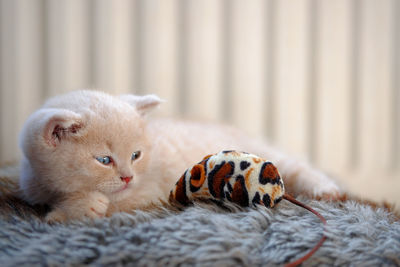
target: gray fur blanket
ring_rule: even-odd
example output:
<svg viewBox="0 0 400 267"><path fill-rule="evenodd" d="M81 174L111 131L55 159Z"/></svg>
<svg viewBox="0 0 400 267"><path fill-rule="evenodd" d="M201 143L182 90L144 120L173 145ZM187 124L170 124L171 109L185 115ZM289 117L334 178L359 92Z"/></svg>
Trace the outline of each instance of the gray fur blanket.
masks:
<svg viewBox="0 0 400 267"><path fill-rule="evenodd" d="M298 258L307 253L322 237L323 227L318 218L311 213L283 200L274 210L261 207L244 209L231 205L223 207L210 203L196 203L188 208L182 209L167 206L149 211L134 211L130 214L120 213L108 218L91 221L87 220L68 224L48 225L41 221L42 211L17 200L2 200L0 207L0 266L65 266L93 265L100 266L113 265L156 266L278 266ZM301 196L300 200L313 207L327 219L326 234L328 238L321 248L303 265L310 266L400 266L400 223L392 213L380 208L373 208L369 205L354 201L334 202L310 200ZM8 186L4 179L0 183L4 194L4 187Z"/></svg>

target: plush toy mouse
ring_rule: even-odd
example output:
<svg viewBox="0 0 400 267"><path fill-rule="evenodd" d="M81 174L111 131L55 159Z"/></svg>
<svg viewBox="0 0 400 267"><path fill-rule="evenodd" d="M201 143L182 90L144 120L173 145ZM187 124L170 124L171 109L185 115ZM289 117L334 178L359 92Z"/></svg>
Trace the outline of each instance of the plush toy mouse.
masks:
<svg viewBox="0 0 400 267"><path fill-rule="evenodd" d="M254 155L248 153L235 151L223 151L216 154L206 156L201 162L186 170L176 184L174 189L170 191L170 201L176 201L184 205L186 205L196 199L210 199L220 201L230 201L245 207L261 204L269 208L273 208L277 204L283 199L287 200L310 211L320 218L325 225L327 221L317 212L311 208L301 203L285 192L283 181L277 169L272 163ZM325 240L327 236L323 236L317 245L303 257L293 262L285 266L296 266L308 259L322 244Z"/></svg>

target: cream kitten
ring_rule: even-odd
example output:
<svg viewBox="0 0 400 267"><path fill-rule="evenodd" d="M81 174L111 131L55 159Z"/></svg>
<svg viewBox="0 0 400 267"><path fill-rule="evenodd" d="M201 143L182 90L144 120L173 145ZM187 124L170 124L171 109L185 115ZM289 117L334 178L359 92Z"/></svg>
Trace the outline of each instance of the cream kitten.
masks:
<svg viewBox="0 0 400 267"><path fill-rule="evenodd" d="M101 92L91 91L76 91L47 100L43 107L31 115L25 124L21 136L20 144L24 155L22 162L20 185L25 199L32 204L49 204L53 210L46 216L46 221L62 221L84 217L97 218L118 211L128 211L167 199L168 194L185 169L191 166L206 155L226 149L235 149L250 152L268 158L276 164L285 180L286 189L293 194L304 193L313 196L329 195L334 197L339 191L338 186L323 174L312 169L308 165L286 157L282 154L268 147L263 143L249 138L236 129L220 125L178 121L179 120L147 120L145 115L160 104L160 99L154 95L141 96L125 95L114 97Z"/></svg>

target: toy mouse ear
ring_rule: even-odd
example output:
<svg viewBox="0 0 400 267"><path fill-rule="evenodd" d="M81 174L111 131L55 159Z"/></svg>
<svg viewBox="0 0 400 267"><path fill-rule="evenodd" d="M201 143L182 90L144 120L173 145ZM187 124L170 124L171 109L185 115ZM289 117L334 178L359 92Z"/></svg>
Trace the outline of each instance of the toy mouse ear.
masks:
<svg viewBox="0 0 400 267"><path fill-rule="evenodd" d="M158 96L153 94L141 96L138 96L130 94L125 94L127 95L120 95L119 98L124 101L135 107L139 114L143 116L146 115L157 107L158 107L160 103L164 102L163 100L158 97Z"/></svg>
<svg viewBox="0 0 400 267"><path fill-rule="evenodd" d="M55 147L61 142L66 139L71 137L80 135L84 127L81 115L72 111L60 109L48 110L49 114L44 118L44 126L42 131L43 137L46 143L51 146Z"/></svg>

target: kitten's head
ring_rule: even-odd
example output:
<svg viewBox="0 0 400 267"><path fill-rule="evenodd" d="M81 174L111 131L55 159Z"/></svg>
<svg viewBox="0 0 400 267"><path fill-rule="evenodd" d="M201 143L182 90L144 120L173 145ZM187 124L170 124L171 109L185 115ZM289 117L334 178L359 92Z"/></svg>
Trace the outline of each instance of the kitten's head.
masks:
<svg viewBox="0 0 400 267"><path fill-rule="evenodd" d="M118 98L94 91L76 91L48 101L43 108L34 113L28 120L21 135L21 146L28 163L30 171L21 176L21 186L27 199L34 203L48 201L50 196L54 194L97 190L107 195L111 198L115 198L134 187L140 174L146 167L149 152L151 148L147 137L144 116L160 103L160 99L154 95L142 96L125 95ZM49 194L47 198L42 194Z"/></svg>

